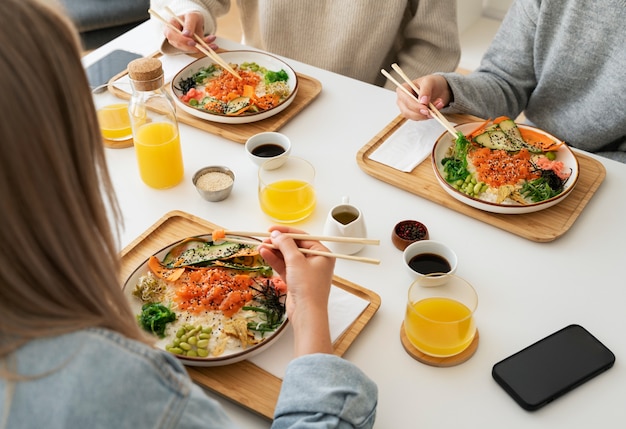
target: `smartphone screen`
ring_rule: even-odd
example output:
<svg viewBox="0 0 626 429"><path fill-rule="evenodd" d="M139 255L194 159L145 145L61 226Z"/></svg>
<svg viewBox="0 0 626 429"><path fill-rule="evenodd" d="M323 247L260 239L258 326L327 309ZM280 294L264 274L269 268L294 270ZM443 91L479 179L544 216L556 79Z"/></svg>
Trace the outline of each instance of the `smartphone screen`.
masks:
<svg viewBox="0 0 626 429"><path fill-rule="evenodd" d="M112 78L126 69L129 62L133 60L141 57L141 55L122 50L114 50L99 60L87 67L86 71L89 82L92 89L105 84Z"/></svg>
<svg viewBox="0 0 626 429"><path fill-rule="evenodd" d="M494 365L492 375L499 385L521 406L527 410L535 410L613 366L615 355L583 327L574 324L566 327L552 334Z"/></svg>

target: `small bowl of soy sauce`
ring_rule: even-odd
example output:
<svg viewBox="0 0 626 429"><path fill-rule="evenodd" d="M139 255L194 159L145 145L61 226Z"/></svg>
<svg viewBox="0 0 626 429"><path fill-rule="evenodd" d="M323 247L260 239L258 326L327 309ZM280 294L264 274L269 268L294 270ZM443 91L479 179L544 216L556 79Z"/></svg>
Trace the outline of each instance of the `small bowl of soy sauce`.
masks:
<svg viewBox="0 0 626 429"><path fill-rule="evenodd" d="M445 283L445 276L456 272L457 266L457 257L455 252L448 246L441 242L430 240L422 240L413 243L406 247L403 253L403 261L408 270L413 276L420 277L425 277L422 286L436 286Z"/></svg>
<svg viewBox="0 0 626 429"><path fill-rule="evenodd" d="M276 132L262 132L250 137L245 144L245 149L248 156L258 167L271 160L272 162L265 165L270 165L272 169L280 167L287 159L291 151L291 144L290 140L286 135Z"/></svg>

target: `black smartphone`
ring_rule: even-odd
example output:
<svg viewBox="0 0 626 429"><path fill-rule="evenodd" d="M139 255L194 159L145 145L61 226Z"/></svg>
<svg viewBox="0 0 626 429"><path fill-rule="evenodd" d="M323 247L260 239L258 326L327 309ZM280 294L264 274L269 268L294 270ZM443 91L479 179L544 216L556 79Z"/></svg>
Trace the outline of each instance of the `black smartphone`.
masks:
<svg viewBox="0 0 626 429"><path fill-rule="evenodd" d="M138 54L122 50L114 50L86 68L86 72L90 85L92 89L105 84L112 78L126 69L129 62L142 56Z"/></svg>
<svg viewBox="0 0 626 429"><path fill-rule="evenodd" d="M615 359L614 354L596 338L580 325L572 324L544 338L494 365L492 371L492 376L501 387L523 408L530 411L536 410L613 366Z"/></svg>

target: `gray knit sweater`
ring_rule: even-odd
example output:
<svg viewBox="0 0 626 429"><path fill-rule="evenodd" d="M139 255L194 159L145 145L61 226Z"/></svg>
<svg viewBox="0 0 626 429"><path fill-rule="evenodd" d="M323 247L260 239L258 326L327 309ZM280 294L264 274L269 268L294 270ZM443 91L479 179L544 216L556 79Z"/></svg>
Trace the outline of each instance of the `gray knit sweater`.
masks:
<svg viewBox="0 0 626 429"><path fill-rule="evenodd" d="M564 140L574 147L626 162L626 0L515 0L477 71L466 76L444 73L453 93L453 101L446 111L470 113L485 118L506 115L515 118L523 111L530 122Z"/></svg>

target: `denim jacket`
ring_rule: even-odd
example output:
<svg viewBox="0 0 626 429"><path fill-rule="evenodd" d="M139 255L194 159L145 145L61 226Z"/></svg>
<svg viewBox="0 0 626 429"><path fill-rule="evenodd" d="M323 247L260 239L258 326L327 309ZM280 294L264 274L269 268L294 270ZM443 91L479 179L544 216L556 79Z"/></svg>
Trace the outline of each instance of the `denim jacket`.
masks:
<svg viewBox="0 0 626 429"><path fill-rule="evenodd" d="M207 397L201 389L191 381L182 365L174 356L129 339L109 330L94 328L50 338L37 339L17 350L17 365L20 375L34 377L29 380L10 383L0 378L0 425L8 417L5 428L44 428L48 429L65 428L201 428L206 429L235 427L218 403ZM288 365L271 428L371 428L374 422L378 387L355 366L337 356L317 354L297 358Z"/></svg>

